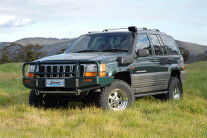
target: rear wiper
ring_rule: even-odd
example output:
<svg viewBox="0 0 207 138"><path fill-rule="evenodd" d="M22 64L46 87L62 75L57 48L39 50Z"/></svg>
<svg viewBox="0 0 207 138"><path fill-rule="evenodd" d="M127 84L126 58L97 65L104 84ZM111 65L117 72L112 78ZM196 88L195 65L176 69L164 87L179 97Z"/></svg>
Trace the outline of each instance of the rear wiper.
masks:
<svg viewBox="0 0 207 138"><path fill-rule="evenodd" d="M77 51L76 53L87 52L102 52L99 50L79 50L81 51Z"/></svg>
<svg viewBox="0 0 207 138"><path fill-rule="evenodd" d="M102 50L102 52L121 52L119 51L124 52L128 52L128 50L124 49L104 49L106 50Z"/></svg>

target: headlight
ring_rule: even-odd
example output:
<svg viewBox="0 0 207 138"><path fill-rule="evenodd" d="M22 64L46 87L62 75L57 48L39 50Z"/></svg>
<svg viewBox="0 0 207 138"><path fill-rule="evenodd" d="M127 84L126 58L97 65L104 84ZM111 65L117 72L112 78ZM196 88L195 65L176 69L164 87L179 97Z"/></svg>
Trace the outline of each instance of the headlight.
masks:
<svg viewBox="0 0 207 138"><path fill-rule="evenodd" d="M34 77L35 65L29 65L27 75L27 77ZM36 72L38 72L38 68L37 66Z"/></svg>
<svg viewBox="0 0 207 138"><path fill-rule="evenodd" d="M33 73L35 69L35 65L29 65L28 71L29 73Z"/></svg>
<svg viewBox="0 0 207 138"><path fill-rule="evenodd" d="M85 68L85 72L97 72L97 65L95 64L87 64Z"/></svg>
<svg viewBox="0 0 207 138"><path fill-rule="evenodd" d="M85 72L84 76L89 77L96 76L98 71L98 69L96 64L86 64L85 67ZM105 64L100 64L99 67L99 77L103 77L106 76L105 69Z"/></svg>

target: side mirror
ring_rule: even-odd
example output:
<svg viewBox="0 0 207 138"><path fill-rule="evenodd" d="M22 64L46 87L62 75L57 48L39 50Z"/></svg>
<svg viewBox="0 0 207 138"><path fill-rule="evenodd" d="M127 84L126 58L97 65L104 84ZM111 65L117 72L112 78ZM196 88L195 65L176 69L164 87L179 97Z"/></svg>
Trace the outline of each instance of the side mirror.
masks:
<svg viewBox="0 0 207 138"><path fill-rule="evenodd" d="M135 58L131 55L127 55L123 57L118 57L117 60L120 66L121 65L128 65L133 63L134 59Z"/></svg>
<svg viewBox="0 0 207 138"><path fill-rule="evenodd" d="M137 52L137 56L140 57L146 57L150 55L148 49L139 49Z"/></svg>

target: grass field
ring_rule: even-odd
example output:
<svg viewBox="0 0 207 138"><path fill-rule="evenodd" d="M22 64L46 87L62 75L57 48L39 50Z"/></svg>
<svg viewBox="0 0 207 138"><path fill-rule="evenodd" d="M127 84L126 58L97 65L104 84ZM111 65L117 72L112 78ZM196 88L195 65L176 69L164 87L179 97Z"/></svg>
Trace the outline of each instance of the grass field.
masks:
<svg viewBox="0 0 207 138"><path fill-rule="evenodd" d="M101 109L93 107L81 108L77 107L73 108L68 107L67 109L39 109L33 108L28 105L28 101L29 89L24 88L21 81L21 64L15 64L13 63L0 65L0 137L67 137L108 137L124 137L122 138L131 137L191 137L207 137L207 62L200 62L186 66L187 73L186 80L184 84L184 92L183 99L179 101L171 101L163 102L152 97L147 97L136 100L136 102L133 106L122 112L116 112L104 111Z"/></svg>

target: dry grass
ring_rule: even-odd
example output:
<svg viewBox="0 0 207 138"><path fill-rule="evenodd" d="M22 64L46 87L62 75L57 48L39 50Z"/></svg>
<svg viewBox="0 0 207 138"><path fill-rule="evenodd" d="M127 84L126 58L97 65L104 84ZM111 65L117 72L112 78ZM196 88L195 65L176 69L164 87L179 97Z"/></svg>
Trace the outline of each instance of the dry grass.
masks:
<svg viewBox="0 0 207 138"><path fill-rule="evenodd" d="M38 109L28 106L28 98L29 90L23 87L21 81L21 64L8 64L0 65L0 137L84 137L130 137L207 137L207 73L206 62L201 62L187 66L187 79L184 85L184 96L182 100L178 101L174 101L162 102L152 97L147 97L137 100L133 106L122 112L116 112L104 111L101 109L93 107L83 108L76 107L75 109L69 107L66 109Z"/></svg>

